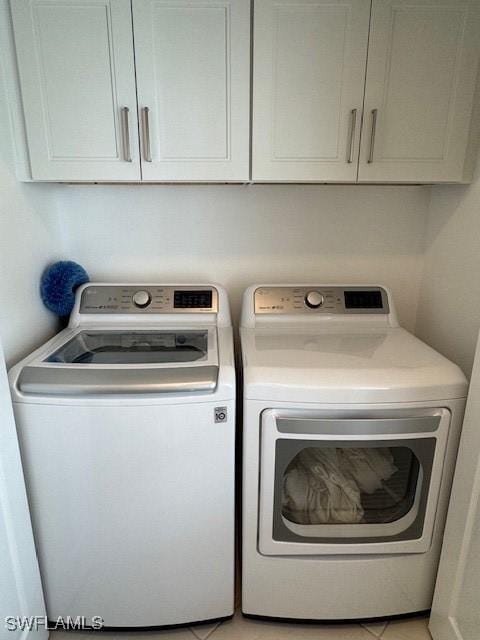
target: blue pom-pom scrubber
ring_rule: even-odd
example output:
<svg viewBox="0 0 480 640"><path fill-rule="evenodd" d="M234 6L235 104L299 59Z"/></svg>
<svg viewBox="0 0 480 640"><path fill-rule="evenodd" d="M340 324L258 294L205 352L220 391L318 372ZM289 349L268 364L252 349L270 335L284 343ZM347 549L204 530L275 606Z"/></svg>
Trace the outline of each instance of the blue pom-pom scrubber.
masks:
<svg viewBox="0 0 480 640"><path fill-rule="evenodd" d="M40 290L42 301L49 310L61 317L68 317L73 309L75 300L75 291L81 285L89 281L89 276L82 266L72 261L59 261L48 267L44 272L41 279Z"/></svg>

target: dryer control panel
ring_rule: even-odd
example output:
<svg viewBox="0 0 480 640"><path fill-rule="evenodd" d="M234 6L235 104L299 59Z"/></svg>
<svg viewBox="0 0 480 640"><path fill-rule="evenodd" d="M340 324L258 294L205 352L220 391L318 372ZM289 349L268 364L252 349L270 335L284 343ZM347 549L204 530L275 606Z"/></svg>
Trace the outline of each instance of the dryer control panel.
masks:
<svg viewBox="0 0 480 640"><path fill-rule="evenodd" d="M218 292L214 287L194 286L160 286L144 284L146 285L96 285L88 286L83 290L80 303L80 314L131 314L146 313L155 314L178 313L218 313Z"/></svg>
<svg viewBox="0 0 480 640"><path fill-rule="evenodd" d="M371 287L353 286L345 287L337 286L313 285L311 286L294 286L290 287L276 286L258 287L254 293L254 314L305 314L318 313L334 315L341 314L389 314L388 294L382 287Z"/></svg>

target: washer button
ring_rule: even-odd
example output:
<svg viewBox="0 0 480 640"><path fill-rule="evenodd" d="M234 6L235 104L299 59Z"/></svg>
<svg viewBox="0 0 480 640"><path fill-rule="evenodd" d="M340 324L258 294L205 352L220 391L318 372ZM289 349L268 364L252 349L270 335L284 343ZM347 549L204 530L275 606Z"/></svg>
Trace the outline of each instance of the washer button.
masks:
<svg viewBox="0 0 480 640"><path fill-rule="evenodd" d="M135 306L139 308L145 308L150 304L151 300L151 296L149 292L145 290L140 290L135 292L132 299Z"/></svg>

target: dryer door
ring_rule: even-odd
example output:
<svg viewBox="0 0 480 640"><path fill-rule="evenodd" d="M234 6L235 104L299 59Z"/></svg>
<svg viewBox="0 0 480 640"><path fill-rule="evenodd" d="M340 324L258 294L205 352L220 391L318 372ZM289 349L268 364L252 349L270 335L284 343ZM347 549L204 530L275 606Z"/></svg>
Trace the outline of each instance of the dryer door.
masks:
<svg viewBox="0 0 480 640"><path fill-rule="evenodd" d="M333 416L323 413L266 410L262 415L259 538L259 551L265 555L422 553L430 549L451 414L447 409L417 410L407 415L392 412Z"/></svg>

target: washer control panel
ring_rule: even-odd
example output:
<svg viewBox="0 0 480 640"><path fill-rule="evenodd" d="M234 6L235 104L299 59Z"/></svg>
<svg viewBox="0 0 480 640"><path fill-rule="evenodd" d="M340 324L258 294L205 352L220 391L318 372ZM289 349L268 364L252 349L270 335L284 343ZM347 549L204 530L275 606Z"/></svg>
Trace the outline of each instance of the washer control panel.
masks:
<svg viewBox="0 0 480 640"><path fill-rule="evenodd" d="M85 288L82 293L80 304L80 313L87 314L123 314L146 313L156 314L175 313L218 313L218 294L216 289L212 287L192 286L179 287L148 285L93 285Z"/></svg>
<svg viewBox="0 0 480 640"><path fill-rule="evenodd" d="M334 315L339 314L389 314L388 294L382 287L368 287L354 286L350 287L314 285L310 286L291 287L277 286L260 287L254 291L254 306L255 314L305 314L318 313Z"/></svg>

